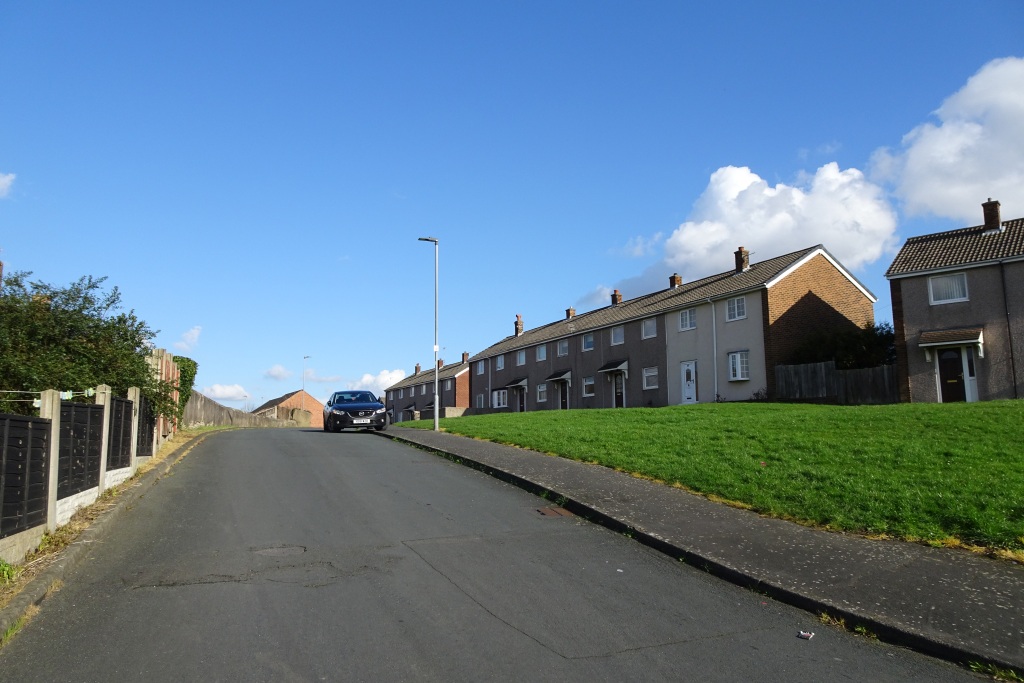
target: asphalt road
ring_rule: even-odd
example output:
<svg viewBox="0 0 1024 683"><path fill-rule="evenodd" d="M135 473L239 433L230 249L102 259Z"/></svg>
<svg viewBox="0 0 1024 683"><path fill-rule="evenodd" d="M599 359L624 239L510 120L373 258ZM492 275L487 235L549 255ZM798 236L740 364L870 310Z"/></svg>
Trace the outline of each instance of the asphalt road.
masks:
<svg viewBox="0 0 1024 683"><path fill-rule="evenodd" d="M395 681L444 680L589 681L672 680L715 681L932 681L979 680L954 666L822 625L812 616L716 579L576 517L540 513L555 505L467 468L370 434L290 430L247 430L211 435L136 503L19 635L0 651L0 681ZM810 641L796 637L801 630L817 633Z"/></svg>

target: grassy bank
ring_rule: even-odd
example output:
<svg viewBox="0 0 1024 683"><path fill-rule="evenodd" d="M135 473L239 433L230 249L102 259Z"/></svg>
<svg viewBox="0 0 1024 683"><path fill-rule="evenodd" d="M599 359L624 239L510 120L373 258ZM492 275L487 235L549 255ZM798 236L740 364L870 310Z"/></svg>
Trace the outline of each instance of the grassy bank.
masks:
<svg viewBox="0 0 1024 683"><path fill-rule="evenodd" d="M448 432L515 445L633 473L748 506L760 512L836 529L922 540L1024 550L1024 400L968 404L913 404L849 407L755 403L682 406L654 409L550 411L465 417L440 421ZM433 427L426 422L402 426Z"/></svg>

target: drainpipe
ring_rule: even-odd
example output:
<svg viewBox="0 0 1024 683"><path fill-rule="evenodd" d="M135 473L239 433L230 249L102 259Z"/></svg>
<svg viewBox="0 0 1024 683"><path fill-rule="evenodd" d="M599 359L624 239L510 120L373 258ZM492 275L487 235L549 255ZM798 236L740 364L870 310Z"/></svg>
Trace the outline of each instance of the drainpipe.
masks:
<svg viewBox="0 0 1024 683"><path fill-rule="evenodd" d="M712 317L713 356L714 391L715 392L714 401L717 402L719 394L718 360L717 347L717 328L715 306L710 297L706 301L711 305Z"/></svg>
<svg viewBox="0 0 1024 683"><path fill-rule="evenodd" d="M1017 375L1015 364L1015 360L1011 318L1008 302L1005 271L1005 262L1000 261L1000 265L1005 313L1007 325L1007 332L1009 345L1011 372L1013 380L1014 396L1015 399L1019 398Z"/></svg>

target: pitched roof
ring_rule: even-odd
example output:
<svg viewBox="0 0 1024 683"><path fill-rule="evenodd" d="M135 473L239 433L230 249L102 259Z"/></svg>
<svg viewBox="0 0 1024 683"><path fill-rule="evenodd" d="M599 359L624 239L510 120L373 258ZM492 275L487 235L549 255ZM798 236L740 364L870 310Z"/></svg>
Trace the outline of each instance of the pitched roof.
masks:
<svg viewBox="0 0 1024 683"><path fill-rule="evenodd" d="M390 386L385 389L385 392L393 390L417 385L428 381L433 383L434 373L434 368L430 366L425 369L421 369L419 373L415 373L406 377ZM453 378L470 368L468 362L460 362L443 365L438 373L438 381Z"/></svg>
<svg viewBox="0 0 1024 683"><path fill-rule="evenodd" d="M602 308L547 324L524 332L520 336L511 335L470 358L472 362L560 338L652 316L668 311L679 310L713 299L718 299L766 287L793 267L819 252L839 267L837 262L821 244L752 264L747 270L739 273L731 270ZM876 297L844 270L844 274L871 299Z"/></svg>
<svg viewBox="0 0 1024 683"><path fill-rule="evenodd" d="M1002 231L986 230L984 225L958 229L908 238L886 273L887 278L895 278L928 272L967 266L977 266L1009 259L1024 258L1024 217L1001 222Z"/></svg>
<svg viewBox="0 0 1024 683"><path fill-rule="evenodd" d="M287 399L300 393L303 390L297 390L286 394L268 401L251 411L253 414L281 404L285 402ZM319 401L307 393L306 395L315 400L319 405Z"/></svg>

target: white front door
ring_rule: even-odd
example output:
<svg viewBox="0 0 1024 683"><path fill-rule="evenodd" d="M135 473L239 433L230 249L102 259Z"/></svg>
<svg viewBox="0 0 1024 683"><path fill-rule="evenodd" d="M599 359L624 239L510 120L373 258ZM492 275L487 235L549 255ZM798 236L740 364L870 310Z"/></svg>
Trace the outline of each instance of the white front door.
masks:
<svg viewBox="0 0 1024 683"><path fill-rule="evenodd" d="M697 386L696 361L682 361L681 366L682 392L681 404L691 404L697 402Z"/></svg>

